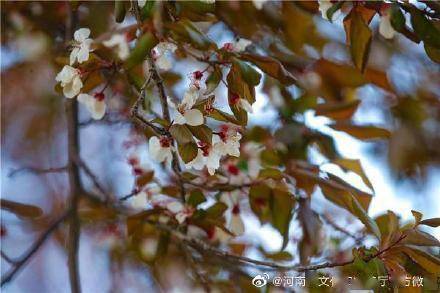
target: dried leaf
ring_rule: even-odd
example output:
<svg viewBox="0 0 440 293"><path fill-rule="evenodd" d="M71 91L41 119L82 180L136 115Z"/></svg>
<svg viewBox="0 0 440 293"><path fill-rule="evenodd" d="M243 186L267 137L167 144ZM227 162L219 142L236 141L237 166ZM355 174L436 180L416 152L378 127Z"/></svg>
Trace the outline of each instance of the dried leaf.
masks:
<svg viewBox="0 0 440 293"><path fill-rule="evenodd" d="M43 213L42 209L36 206L27 204L24 204L12 201L5 199L0 199L1 210L2 209L10 212L20 217L27 218L36 218L42 215Z"/></svg>

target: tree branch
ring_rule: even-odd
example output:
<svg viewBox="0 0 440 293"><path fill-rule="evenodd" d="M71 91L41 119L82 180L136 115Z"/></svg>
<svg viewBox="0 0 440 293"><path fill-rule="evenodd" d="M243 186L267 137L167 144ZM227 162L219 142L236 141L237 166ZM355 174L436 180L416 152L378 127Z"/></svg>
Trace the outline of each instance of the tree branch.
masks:
<svg viewBox="0 0 440 293"><path fill-rule="evenodd" d="M246 265L252 265L259 266L281 271L292 271L301 272L312 271L322 269L338 267L348 265L354 263L355 258L341 262L327 262L305 266L297 265L282 265L271 262L258 260L242 256L233 255L226 251L219 250L219 249L208 244L202 240L197 238L192 238L178 231L167 225L152 221L146 221L161 230L168 232L177 239L192 247L203 254L211 254L216 256L223 260L225 260ZM402 236L396 241L385 248L380 250L376 253L364 259L365 262L368 262L377 257L378 257L402 241L407 236L403 233Z"/></svg>
<svg viewBox="0 0 440 293"><path fill-rule="evenodd" d="M69 225L68 246L68 259L69 275L71 287L71 292L77 293L81 292L78 258L80 231L80 222L78 214L78 207L81 188L79 169L75 159L79 157L79 144L78 121L78 104L77 99L65 99L65 103L67 124L68 154L68 172L70 192L69 205L72 212L71 213ZM72 39L73 33L78 21L78 15L70 5L68 8L68 16L66 22L66 37L65 41L68 42Z"/></svg>
<svg viewBox="0 0 440 293"><path fill-rule="evenodd" d="M64 172L68 170L68 168L67 166L62 166L64 167L43 168L33 167L24 167L12 170L8 175L8 177L12 177L18 174L19 173L26 172L30 172L36 174L58 173Z"/></svg>
<svg viewBox="0 0 440 293"><path fill-rule="evenodd" d="M155 84L158 90L162 109L163 118L171 125L171 121L169 109L167 97L164 86L163 81L158 72L152 58L151 52L147 60L150 69L151 77ZM181 175L180 177L181 169L176 151L173 150L172 155L173 153L172 167L174 171L178 178L179 185L181 196L181 200L185 203L185 189Z"/></svg>
<svg viewBox="0 0 440 293"><path fill-rule="evenodd" d="M47 228L47 229L29 249L26 253L17 260L12 261L13 267L10 271L3 275L1 282L1 286L11 281L14 277L27 262L38 250L45 242L48 238L56 229L70 214L71 210L67 210ZM4 256L2 251L3 258Z"/></svg>

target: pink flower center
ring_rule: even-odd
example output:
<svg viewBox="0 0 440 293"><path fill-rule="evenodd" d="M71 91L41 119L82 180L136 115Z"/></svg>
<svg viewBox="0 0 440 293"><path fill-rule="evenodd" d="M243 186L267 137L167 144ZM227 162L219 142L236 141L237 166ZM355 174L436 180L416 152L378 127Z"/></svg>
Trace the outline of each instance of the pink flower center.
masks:
<svg viewBox="0 0 440 293"><path fill-rule="evenodd" d="M240 171L239 168L234 165L230 164L231 165L228 165L227 169L230 174L235 175L235 176L239 174Z"/></svg>
<svg viewBox="0 0 440 293"><path fill-rule="evenodd" d="M198 144L199 144L199 147L202 151L203 156L208 156L210 152L211 146L205 142L200 141Z"/></svg>
<svg viewBox="0 0 440 293"><path fill-rule="evenodd" d="M138 158L134 157L130 157L129 159L128 157L128 164L132 166L138 165L139 163L139 162Z"/></svg>
<svg viewBox="0 0 440 293"><path fill-rule="evenodd" d="M231 93L230 97L229 98L229 102L234 105L238 103L240 99L240 96L236 93Z"/></svg>
<svg viewBox="0 0 440 293"><path fill-rule="evenodd" d="M200 71L197 71L193 72L193 75L194 79L199 80L203 77L203 73Z"/></svg>
<svg viewBox="0 0 440 293"><path fill-rule="evenodd" d="M233 207L232 212L235 216L236 215L240 213L240 208L238 204L235 204Z"/></svg>
<svg viewBox="0 0 440 293"><path fill-rule="evenodd" d="M159 141L160 141L160 144L162 148L166 148L170 147L171 143L170 139L168 137L164 136L162 136Z"/></svg>
<svg viewBox="0 0 440 293"><path fill-rule="evenodd" d="M99 101L103 101L105 98L105 96L103 92L98 92L94 94L94 98Z"/></svg>
<svg viewBox="0 0 440 293"><path fill-rule="evenodd" d="M232 43L228 42L229 43L225 43L222 48L227 51L233 51L233 47L234 47Z"/></svg>

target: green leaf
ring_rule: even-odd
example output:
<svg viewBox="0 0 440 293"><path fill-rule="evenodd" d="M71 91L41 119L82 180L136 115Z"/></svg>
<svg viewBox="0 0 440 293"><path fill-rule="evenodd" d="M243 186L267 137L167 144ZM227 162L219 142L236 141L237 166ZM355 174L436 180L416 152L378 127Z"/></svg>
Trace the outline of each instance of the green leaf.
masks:
<svg viewBox="0 0 440 293"><path fill-rule="evenodd" d="M354 196L352 194L351 203L351 207L353 215L354 215L366 226L367 230L373 234L379 239L381 239L381 234L379 229L375 221L371 218L368 215Z"/></svg>
<svg viewBox="0 0 440 293"><path fill-rule="evenodd" d="M191 132L194 136L200 140L209 144L213 143L212 142L212 131L208 126L204 125L196 126L192 126L188 125L188 127Z"/></svg>
<svg viewBox="0 0 440 293"><path fill-rule="evenodd" d="M136 187L140 190L146 185L151 182L154 177L154 171L152 170L150 171L146 171L141 175L136 177Z"/></svg>
<svg viewBox="0 0 440 293"><path fill-rule="evenodd" d="M217 219L223 216L224 212L228 209L228 207L225 203L221 202L216 202L215 204L206 209L206 213L207 217L214 219Z"/></svg>
<svg viewBox="0 0 440 293"><path fill-rule="evenodd" d="M144 6L141 8L140 13L141 20L143 21L151 17L153 13L155 4L155 1L153 0L147 0Z"/></svg>
<svg viewBox="0 0 440 293"><path fill-rule="evenodd" d="M374 220L370 218L363 207L355 196L351 192L342 190L335 189L320 183L320 187L324 195L328 200L345 209L356 217L366 226L367 230L373 234L380 239L381 234L379 228Z"/></svg>
<svg viewBox="0 0 440 293"><path fill-rule="evenodd" d="M4 199L0 199L1 210L2 209L10 212L20 217L27 218L36 218L42 215L43 213L42 209L38 207L33 205L25 204L20 203Z"/></svg>
<svg viewBox="0 0 440 293"><path fill-rule="evenodd" d="M424 46L425 51L429 58L433 61L440 64L440 49L435 48L425 43Z"/></svg>
<svg viewBox="0 0 440 293"><path fill-rule="evenodd" d="M142 63L149 54L152 48L157 44L157 39L150 33L148 32L141 36L137 42L135 47L131 52L128 58L125 63L125 68L130 69L137 65Z"/></svg>
<svg viewBox="0 0 440 293"><path fill-rule="evenodd" d="M115 2L114 12L115 10L115 16L116 22L120 23L123 22L125 17L126 13L125 1L121 1L117 0Z"/></svg>
<svg viewBox="0 0 440 293"><path fill-rule="evenodd" d="M222 73L221 69L216 66L206 80L206 90L204 94L207 95L213 92L218 86L222 78Z"/></svg>
<svg viewBox="0 0 440 293"><path fill-rule="evenodd" d="M191 141L192 142L190 142L183 144L178 144L178 151L180 155L180 156L185 163L188 163L195 159L195 156L196 158L198 152L198 148L196 143Z"/></svg>
<svg viewBox="0 0 440 293"><path fill-rule="evenodd" d="M264 168L266 169L261 169L259 173L258 178L265 179L271 178L272 179L278 180L283 178L284 177L282 172L280 170L273 168Z"/></svg>
<svg viewBox="0 0 440 293"><path fill-rule="evenodd" d="M413 245L420 246L431 246L440 247L440 241L436 238L433 236L425 232L415 229L412 228L404 231L402 232L407 235L406 236L401 242L401 244Z"/></svg>
<svg viewBox="0 0 440 293"><path fill-rule="evenodd" d="M169 25L168 26L174 39L178 41L188 42L192 44L195 48L199 49L204 50L211 48L216 48L216 45L202 32L195 26L193 22L185 18L182 19Z"/></svg>
<svg viewBox="0 0 440 293"><path fill-rule="evenodd" d="M420 221L421 221L423 216L422 213L421 213L417 211L411 210L411 212L413 215L415 219L415 223L414 227L415 226L419 225Z"/></svg>
<svg viewBox="0 0 440 293"><path fill-rule="evenodd" d="M390 21L392 26L396 31L401 32L406 28L406 24L405 26L406 21L404 16L400 8L397 4L393 4L391 8L391 16Z"/></svg>
<svg viewBox="0 0 440 293"><path fill-rule="evenodd" d="M185 144L193 141L193 136L190 130L187 125L173 124L169 129L169 131L178 144Z"/></svg>
<svg viewBox="0 0 440 293"><path fill-rule="evenodd" d="M438 257L434 256L414 247L403 246L401 249L402 249L404 253L425 270L430 273L435 274L439 274L440 272L440 260Z"/></svg>
<svg viewBox="0 0 440 293"><path fill-rule="evenodd" d="M249 193L249 199L251 208L254 213L259 219L261 223L267 223L271 218L270 210L271 190L266 184L258 184L250 187Z"/></svg>
<svg viewBox="0 0 440 293"><path fill-rule="evenodd" d="M341 8L344 3L343 1L338 1L329 8L326 13L327 17L327 19L331 22L332 22L332 18L335 12L336 13Z"/></svg>
<svg viewBox="0 0 440 293"><path fill-rule="evenodd" d="M351 17L350 38L350 49L353 62L355 66L362 72L364 71L368 59L370 48L372 36L372 32L368 26L365 22L362 16L355 9Z"/></svg>
<svg viewBox="0 0 440 293"><path fill-rule="evenodd" d="M238 59L234 58L233 63L235 65L238 67L245 82L252 86L256 86L260 83L261 75L261 74L257 72L254 68L245 62L242 61Z"/></svg>
<svg viewBox="0 0 440 293"><path fill-rule="evenodd" d="M337 122L328 126L337 131L342 131L352 136L361 140L381 139L389 138L391 135L390 131L386 129L374 126L366 125L358 125L352 124L348 122L344 122L340 121L342 122Z"/></svg>
<svg viewBox="0 0 440 293"><path fill-rule="evenodd" d="M282 250L287 246L289 238L289 228L293 213L292 211L294 206L295 201L292 195L288 192L283 190L277 189L272 189L272 201L271 208L272 218L271 222L274 227L278 230L283 237Z"/></svg>
<svg viewBox="0 0 440 293"><path fill-rule="evenodd" d="M206 201L206 198L200 189L196 189L196 190L191 191L187 201L188 204L194 207L196 207L200 204Z"/></svg>
<svg viewBox="0 0 440 293"><path fill-rule="evenodd" d="M355 173L360 176L365 184L372 190L374 190L374 189L370 181L366 175L362 167L360 160L354 159L344 159L340 158L342 159L337 159L332 162L336 164L346 171L351 171Z"/></svg>
<svg viewBox="0 0 440 293"><path fill-rule="evenodd" d="M351 118L357 109L360 104L360 100L351 100L353 101L333 102L328 102L321 104L315 105L315 115L320 116L325 116L336 120L343 119L347 119Z"/></svg>
<svg viewBox="0 0 440 293"><path fill-rule="evenodd" d="M416 8L412 6L410 11L411 17L411 24L416 34L422 39L424 43L436 49L440 49L440 31L435 27L434 23L425 17L423 13Z"/></svg>
<svg viewBox="0 0 440 293"><path fill-rule="evenodd" d="M251 54L241 54L241 58L252 63L262 70L263 72L276 79L281 83L285 85L291 85L296 83L296 78L293 77L291 73L287 71L281 63L277 60L271 57Z"/></svg>
<svg viewBox="0 0 440 293"><path fill-rule="evenodd" d="M422 225L426 225L432 227L439 227L440 225L440 218L430 218L432 219L427 219L420 221L421 226Z"/></svg>

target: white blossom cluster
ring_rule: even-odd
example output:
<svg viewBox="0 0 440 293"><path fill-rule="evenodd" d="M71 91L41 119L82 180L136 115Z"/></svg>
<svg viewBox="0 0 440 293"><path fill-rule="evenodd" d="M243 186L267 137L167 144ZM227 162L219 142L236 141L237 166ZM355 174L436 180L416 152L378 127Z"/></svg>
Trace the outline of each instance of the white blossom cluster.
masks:
<svg viewBox="0 0 440 293"><path fill-rule="evenodd" d="M97 120L102 119L105 114L106 108L104 92L98 92L93 95L85 93L81 93L83 83L81 79L82 75L82 71L78 68L73 67L76 64L81 64L89 60L90 54L92 50L93 39L89 37L91 32L89 28L81 28L74 32L74 37L73 44L69 59L69 65L65 65L55 78L57 82L59 82L63 90L63 93L66 98L73 98L77 96L78 101L85 106L90 113L92 118ZM113 34L110 38L102 43L105 46L111 48L116 48L116 53L121 60L125 60L129 54L129 44L125 35L121 34Z"/></svg>

